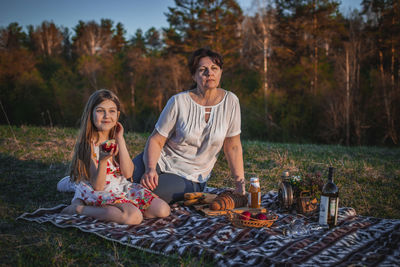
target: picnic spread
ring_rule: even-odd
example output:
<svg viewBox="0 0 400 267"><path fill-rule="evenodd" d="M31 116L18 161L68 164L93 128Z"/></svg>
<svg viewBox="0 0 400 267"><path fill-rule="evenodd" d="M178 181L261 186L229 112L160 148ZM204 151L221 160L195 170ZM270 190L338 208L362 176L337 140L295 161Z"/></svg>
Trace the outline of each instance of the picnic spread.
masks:
<svg viewBox="0 0 400 267"><path fill-rule="evenodd" d="M255 266L278 265L320 266L398 266L400 262L400 220L359 216L352 207L340 207L337 216L337 225L330 228L322 228L318 223L318 212L305 215L298 213L282 212L282 192L271 191L260 196L261 205L260 209L239 208L220 210L212 210L203 203L187 206L179 203L171 206L171 216L164 218L146 219L139 225L131 226L101 221L81 215L69 215L59 213L67 205L61 205L51 208L41 208L31 213L25 213L17 218L40 223L49 222L61 228L74 227L86 232L95 234L103 238L145 251L172 257L189 255L193 257L201 257L215 261L220 266L235 266L250 265ZM270 216L266 221L273 221L262 226L250 224L261 220L247 220L244 212L249 211ZM222 194L228 190L208 187L204 193L216 196ZM222 205L233 205L228 200ZM249 226L241 223L248 221Z"/></svg>

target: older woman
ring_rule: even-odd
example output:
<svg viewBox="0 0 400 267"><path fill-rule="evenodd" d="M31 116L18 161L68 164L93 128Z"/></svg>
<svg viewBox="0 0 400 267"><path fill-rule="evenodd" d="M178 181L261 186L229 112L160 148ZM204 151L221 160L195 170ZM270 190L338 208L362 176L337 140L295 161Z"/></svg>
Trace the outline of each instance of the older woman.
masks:
<svg viewBox="0 0 400 267"><path fill-rule="evenodd" d="M237 97L231 92L218 88L222 73L223 61L219 54L208 49L200 49L194 52L189 62L189 68L193 79L196 85L194 89L176 94L169 99L156 124L153 132L147 142L144 152L133 160L135 164L134 181L143 185L169 203L182 200L184 193L203 191L222 146L236 185L236 191L245 194L242 148L240 138L241 128L241 119L239 101Z"/></svg>

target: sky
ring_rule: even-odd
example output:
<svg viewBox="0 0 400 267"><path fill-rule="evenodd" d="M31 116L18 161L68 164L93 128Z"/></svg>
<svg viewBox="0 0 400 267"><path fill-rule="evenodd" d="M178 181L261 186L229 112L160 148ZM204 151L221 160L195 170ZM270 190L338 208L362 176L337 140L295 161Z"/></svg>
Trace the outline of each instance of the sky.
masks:
<svg viewBox="0 0 400 267"><path fill-rule="evenodd" d="M58 26L68 27L72 33L74 27L77 25L79 20L86 21L94 20L98 22L103 18L111 19L115 25L120 21L127 31L126 37L132 37L138 28L142 29L144 32L153 27L160 29L168 26L165 14L168 10L168 6L174 6L174 0L72 0L0 0L0 27L6 27L13 22L17 22L26 29L28 25L38 26L45 20L54 22ZM361 0L342 0L340 10L345 13L351 9L359 8ZM237 0L245 13L251 6L253 0Z"/></svg>

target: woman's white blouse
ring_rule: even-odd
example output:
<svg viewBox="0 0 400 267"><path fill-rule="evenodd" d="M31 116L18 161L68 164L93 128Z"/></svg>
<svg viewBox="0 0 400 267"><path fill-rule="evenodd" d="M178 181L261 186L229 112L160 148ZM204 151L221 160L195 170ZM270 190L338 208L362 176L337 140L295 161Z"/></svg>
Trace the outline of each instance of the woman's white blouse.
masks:
<svg viewBox="0 0 400 267"><path fill-rule="evenodd" d="M171 173L184 177L189 180L201 183L207 181L210 175L226 137L232 137L241 133L241 120L239 100L235 94L224 90L225 95L222 101L213 106L202 106L195 102L190 96L189 91L182 92L173 96L169 99L158 120L155 127L159 134L167 138L166 143L162 150L158 163L162 172ZM206 108L212 108L208 122L205 121Z"/></svg>

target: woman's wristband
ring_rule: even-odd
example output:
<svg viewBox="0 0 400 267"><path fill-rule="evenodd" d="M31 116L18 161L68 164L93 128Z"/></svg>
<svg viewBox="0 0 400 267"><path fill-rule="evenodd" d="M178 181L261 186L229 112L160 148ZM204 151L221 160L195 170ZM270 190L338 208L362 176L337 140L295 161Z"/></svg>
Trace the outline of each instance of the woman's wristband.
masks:
<svg viewBox="0 0 400 267"><path fill-rule="evenodd" d="M236 188L237 187L245 185L245 179L243 179L245 178L241 179L237 181L235 181Z"/></svg>

